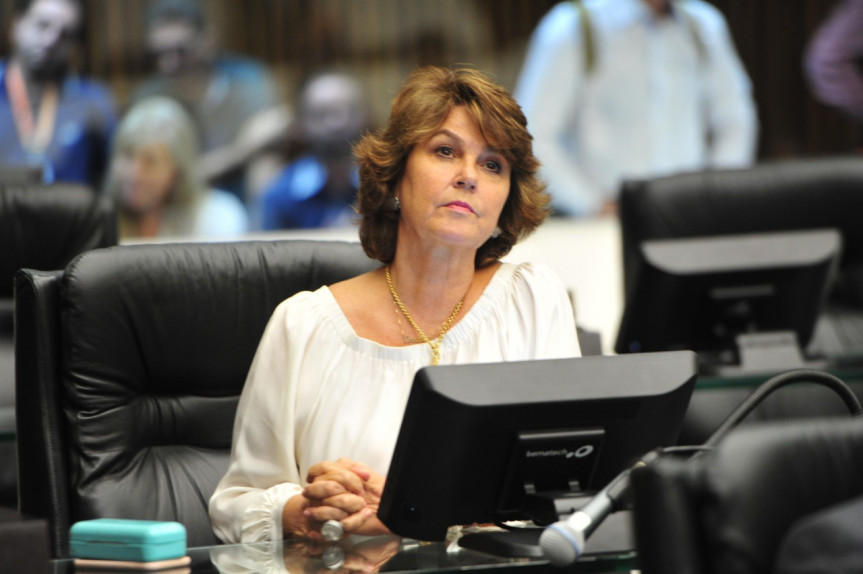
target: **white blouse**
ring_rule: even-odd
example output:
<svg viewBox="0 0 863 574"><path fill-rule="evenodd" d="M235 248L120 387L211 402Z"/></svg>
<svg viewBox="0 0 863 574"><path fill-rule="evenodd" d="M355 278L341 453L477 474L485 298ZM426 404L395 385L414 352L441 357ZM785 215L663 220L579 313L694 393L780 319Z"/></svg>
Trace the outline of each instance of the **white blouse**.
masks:
<svg viewBox="0 0 863 574"><path fill-rule="evenodd" d="M357 336L327 286L314 291L298 293L277 306L265 330L249 372L236 414L231 464L210 500L210 514L216 535L225 542L273 541L282 539L281 510L288 499L302 490L309 468L316 463L345 457L363 462L382 475L387 473L415 371L431 363L431 351L425 343L393 348ZM542 264L503 264L498 269L478 301L443 338L440 364L494 362L580 356L572 307L564 286L550 268ZM394 313L394 308L381 309L381 313Z"/></svg>

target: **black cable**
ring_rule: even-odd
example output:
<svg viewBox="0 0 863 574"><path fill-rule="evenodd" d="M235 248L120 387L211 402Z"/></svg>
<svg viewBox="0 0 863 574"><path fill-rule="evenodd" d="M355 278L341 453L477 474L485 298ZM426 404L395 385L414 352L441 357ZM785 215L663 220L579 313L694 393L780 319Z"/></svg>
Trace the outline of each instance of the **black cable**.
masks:
<svg viewBox="0 0 863 574"><path fill-rule="evenodd" d="M861 416L863 409L859 400L850 387L840 379L827 372L810 369L796 369L781 373L769 379L763 383L732 412L703 445L708 448L712 448L720 440L759 404L764 398L775 390L788 384L796 382L814 382L829 387L837 393L846 405L853 416Z"/></svg>
<svg viewBox="0 0 863 574"><path fill-rule="evenodd" d="M713 447L705 444L703 445L681 445L658 448L660 454L673 454L675 455L680 454L699 453L707 450L711 450Z"/></svg>

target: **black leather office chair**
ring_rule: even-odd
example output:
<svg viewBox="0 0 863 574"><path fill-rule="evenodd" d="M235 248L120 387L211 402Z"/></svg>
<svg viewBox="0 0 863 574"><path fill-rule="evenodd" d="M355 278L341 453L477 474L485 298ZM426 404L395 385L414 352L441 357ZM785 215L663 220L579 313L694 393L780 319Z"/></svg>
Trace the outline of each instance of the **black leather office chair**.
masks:
<svg viewBox="0 0 863 574"><path fill-rule="evenodd" d="M0 181L4 185L36 185L44 182L44 170L41 166L29 165L10 165L0 164Z"/></svg>
<svg viewBox="0 0 863 574"><path fill-rule="evenodd" d="M842 258L837 284L818 327L813 345L830 354L863 356L863 229L859 214L863 212L863 159L859 155L771 161L747 168L686 173L656 179L624 182L620 197L620 216L624 291L626 300L635 287L633 272L639 245L647 240L828 228L837 228L842 236ZM726 388L696 389L681 434L681 443L692 444L702 443L751 389L741 385ZM843 407L827 391L817 388L789 389L775 395L754 413L750 420L767 420L792 416L827 415L839 413ZM848 382L862 398L863 386L858 382Z"/></svg>
<svg viewBox="0 0 863 574"><path fill-rule="evenodd" d="M842 265L863 264L863 229L859 215L863 210L863 159L859 155L772 161L746 168L686 173L649 180L627 181L622 185L619 211L624 268L624 291L628 294L632 290L631 261L644 240L767 232L822 228L837 228L841 232L843 243ZM863 290L858 295L863 300Z"/></svg>
<svg viewBox="0 0 863 574"><path fill-rule="evenodd" d="M99 198L87 187L71 184L9 184L5 178L12 176L0 169L0 505L17 508L17 489L14 434L15 427L14 404L15 399L13 313L13 275L19 268L56 269L64 267L77 255L90 249L117 244L117 225L113 203Z"/></svg>
<svg viewBox="0 0 863 574"><path fill-rule="evenodd" d="M63 272L21 271L16 277L18 425L21 513L50 520L53 555L64 556L68 551L68 529L75 521L97 517L119 517L178 521L186 525L190 547L216 543L207 514L208 499L227 467L235 408L258 341L275 306L290 295L357 275L380 264L366 257L357 242L287 241L122 246L88 252L73 261Z"/></svg>
<svg viewBox="0 0 863 574"><path fill-rule="evenodd" d="M631 481L634 504L633 520L641 571L645 574L761 574L772 572L778 549L789 530L795 523L817 511L859 497L863 492L863 418L841 418L777 421L740 427L725 437L714 450L697 459L660 458L650 465L633 471Z"/></svg>

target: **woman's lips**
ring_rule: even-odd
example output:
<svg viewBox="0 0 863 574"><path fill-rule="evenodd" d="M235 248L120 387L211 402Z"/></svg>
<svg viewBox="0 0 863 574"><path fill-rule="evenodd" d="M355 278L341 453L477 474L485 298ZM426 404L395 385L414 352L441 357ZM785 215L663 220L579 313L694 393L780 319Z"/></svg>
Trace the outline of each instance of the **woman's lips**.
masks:
<svg viewBox="0 0 863 574"><path fill-rule="evenodd" d="M455 210L462 211L470 213L475 213L472 207L468 203L458 201L454 201L447 204L445 206Z"/></svg>

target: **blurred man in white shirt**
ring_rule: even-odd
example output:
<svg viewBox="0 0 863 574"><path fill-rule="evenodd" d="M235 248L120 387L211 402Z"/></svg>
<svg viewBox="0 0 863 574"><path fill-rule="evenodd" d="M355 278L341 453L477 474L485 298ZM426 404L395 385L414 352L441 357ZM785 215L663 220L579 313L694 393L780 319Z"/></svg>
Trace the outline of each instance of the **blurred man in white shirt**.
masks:
<svg viewBox="0 0 863 574"><path fill-rule="evenodd" d="M754 161L758 128L750 81L740 61L720 11L700 0L578 0L561 2L552 8L534 31L515 94L527 116L556 212L577 217L615 211L619 184L629 178L650 178L682 171L745 166Z"/></svg>

